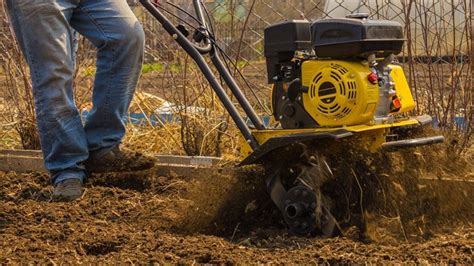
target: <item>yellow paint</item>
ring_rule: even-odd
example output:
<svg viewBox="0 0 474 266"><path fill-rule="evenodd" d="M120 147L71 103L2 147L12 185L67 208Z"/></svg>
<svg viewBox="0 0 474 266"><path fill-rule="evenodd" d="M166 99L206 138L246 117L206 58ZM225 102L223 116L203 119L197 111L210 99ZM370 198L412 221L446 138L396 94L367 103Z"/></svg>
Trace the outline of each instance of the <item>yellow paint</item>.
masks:
<svg viewBox="0 0 474 266"><path fill-rule="evenodd" d="M252 132L260 145L262 145L267 141L272 138L280 136L304 133L309 133L314 132L319 133L328 132L332 132L340 130L345 130L354 133L354 137L364 137L365 140L371 140L364 144L368 150L374 151L379 148L385 141L385 137L389 129L395 127L418 125L418 121L414 119L405 119L403 120L399 120L392 123L372 125L358 125L343 127L323 128L301 129L278 129L256 130ZM241 153L244 158L253 152L247 142L242 142L241 148Z"/></svg>
<svg viewBox="0 0 474 266"><path fill-rule="evenodd" d="M401 109L396 114L402 113L406 113L414 110L415 106L415 102L414 100L402 67L397 65L389 65L392 69L391 76L395 84L395 88L397 95L400 99L401 103Z"/></svg>
<svg viewBox="0 0 474 266"><path fill-rule="evenodd" d="M360 62L356 62L335 60L308 60L303 63L302 68L302 85L309 89L308 93L303 93L303 101L305 109L318 124L324 126L348 126L369 123L373 118L374 114L379 98L379 89L378 85L368 82L367 76L371 73L368 66Z"/></svg>
<svg viewBox="0 0 474 266"><path fill-rule="evenodd" d="M377 151L383 144L386 140L385 138L388 133L389 133L389 129L385 128L379 128L381 129L376 129L368 131L360 132L355 135L353 141L351 143L356 146L360 149L364 149L373 152Z"/></svg>

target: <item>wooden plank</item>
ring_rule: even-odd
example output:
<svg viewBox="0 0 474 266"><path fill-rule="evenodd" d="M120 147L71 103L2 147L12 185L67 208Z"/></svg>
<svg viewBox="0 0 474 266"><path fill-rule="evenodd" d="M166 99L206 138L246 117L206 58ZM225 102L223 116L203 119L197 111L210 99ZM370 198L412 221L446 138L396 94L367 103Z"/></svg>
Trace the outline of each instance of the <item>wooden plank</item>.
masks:
<svg viewBox="0 0 474 266"><path fill-rule="evenodd" d="M157 161L157 174L166 175L174 173L178 175L183 175L185 176L190 174L198 168L207 168L219 165L224 162L221 158L214 157L194 156L159 155L156 155ZM14 171L19 173L32 172L45 172L44 164L41 151L31 150L0 150L0 171Z"/></svg>
<svg viewBox="0 0 474 266"><path fill-rule="evenodd" d="M33 156L8 155L0 155L0 170L5 172L9 171L13 171L18 173L33 172L44 172L46 171L44 167L43 160L41 157Z"/></svg>
<svg viewBox="0 0 474 266"><path fill-rule="evenodd" d="M217 165L223 162L224 161L220 158L216 157L196 156L186 156L166 155L157 155L156 157L157 159L159 164L168 164L179 165L202 166L210 166Z"/></svg>
<svg viewBox="0 0 474 266"><path fill-rule="evenodd" d="M0 150L0 155L8 155L15 156L13 155L22 156L41 157L42 157L42 152L38 150Z"/></svg>

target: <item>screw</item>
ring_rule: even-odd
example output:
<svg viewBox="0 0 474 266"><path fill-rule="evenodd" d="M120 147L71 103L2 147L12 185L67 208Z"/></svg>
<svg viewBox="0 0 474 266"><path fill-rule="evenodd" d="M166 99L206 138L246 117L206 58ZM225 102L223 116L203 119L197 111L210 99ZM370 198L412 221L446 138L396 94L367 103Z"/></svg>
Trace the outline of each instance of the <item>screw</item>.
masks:
<svg viewBox="0 0 474 266"><path fill-rule="evenodd" d="M300 226L300 222L296 221L295 223L294 221L294 227L299 227Z"/></svg>
<svg viewBox="0 0 474 266"><path fill-rule="evenodd" d="M308 192L307 191L303 191L302 196L304 197L308 196Z"/></svg>
<svg viewBox="0 0 474 266"><path fill-rule="evenodd" d="M308 228L308 225L305 221L304 224L303 222L301 226L303 230L304 229Z"/></svg>
<svg viewBox="0 0 474 266"><path fill-rule="evenodd" d="M297 196L302 192L299 190L295 190L294 195Z"/></svg>
<svg viewBox="0 0 474 266"><path fill-rule="evenodd" d="M178 34L174 34L173 33L172 38L176 40L177 38L178 40Z"/></svg>

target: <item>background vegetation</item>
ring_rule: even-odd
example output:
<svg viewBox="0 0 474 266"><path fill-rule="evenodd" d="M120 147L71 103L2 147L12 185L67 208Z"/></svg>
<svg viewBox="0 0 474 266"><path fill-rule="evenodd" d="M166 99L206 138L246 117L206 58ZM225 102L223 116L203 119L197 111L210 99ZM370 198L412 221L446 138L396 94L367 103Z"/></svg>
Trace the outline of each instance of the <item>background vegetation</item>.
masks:
<svg viewBox="0 0 474 266"><path fill-rule="evenodd" d="M396 20L404 24L407 42L399 60L403 64L417 103L416 112L429 114L436 118L436 124L449 139L456 153L462 153L472 147L473 115L473 9L471 0L431 1L398 0L334 1L317 0L288 1L266 0L239 0L220 1L205 1L214 30L228 65L251 102L262 116L269 116L270 87L266 84L266 74L263 53L263 29L270 24L287 19L306 19L313 20L326 17L336 17L355 12L368 12L373 18ZM125 144L149 151L179 154L225 156L231 159L237 154L239 135L227 114L192 61L141 7L136 7L135 12L143 23L147 36L146 62L137 95L131 108L131 113L142 114L142 124L131 123ZM33 149L40 148L36 131L28 70L8 28L8 22L4 9L0 9L0 146ZM90 108L90 96L95 71L94 62L95 51L87 41L79 37L75 83L76 104L82 111ZM183 11L192 12L190 1L176 0L167 2L163 6L192 25L196 23ZM168 116L155 118L156 109L166 112ZM175 10L174 5L181 7L185 11ZM173 18L175 24L180 22Z"/></svg>

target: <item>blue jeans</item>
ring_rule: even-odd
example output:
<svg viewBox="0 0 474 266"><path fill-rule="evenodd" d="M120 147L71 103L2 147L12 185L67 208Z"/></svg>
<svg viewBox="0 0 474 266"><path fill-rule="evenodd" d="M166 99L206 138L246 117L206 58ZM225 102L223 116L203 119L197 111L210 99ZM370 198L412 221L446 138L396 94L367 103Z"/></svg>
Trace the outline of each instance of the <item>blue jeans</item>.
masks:
<svg viewBox="0 0 474 266"><path fill-rule="evenodd" d="M50 173L54 184L73 177L84 181L86 173L83 163L90 157L105 153L120 143L125 133L125 125L124 121L140 75L144 48L144 33L140 24L127 4L126 0L6 0L9 17L19 43L30 68L37 124L46 167ZM73 98L73 78L75 70L73 46L73 29L85 37L97 48L97 68L92 97L93 107L83 124Z"/></svg>

